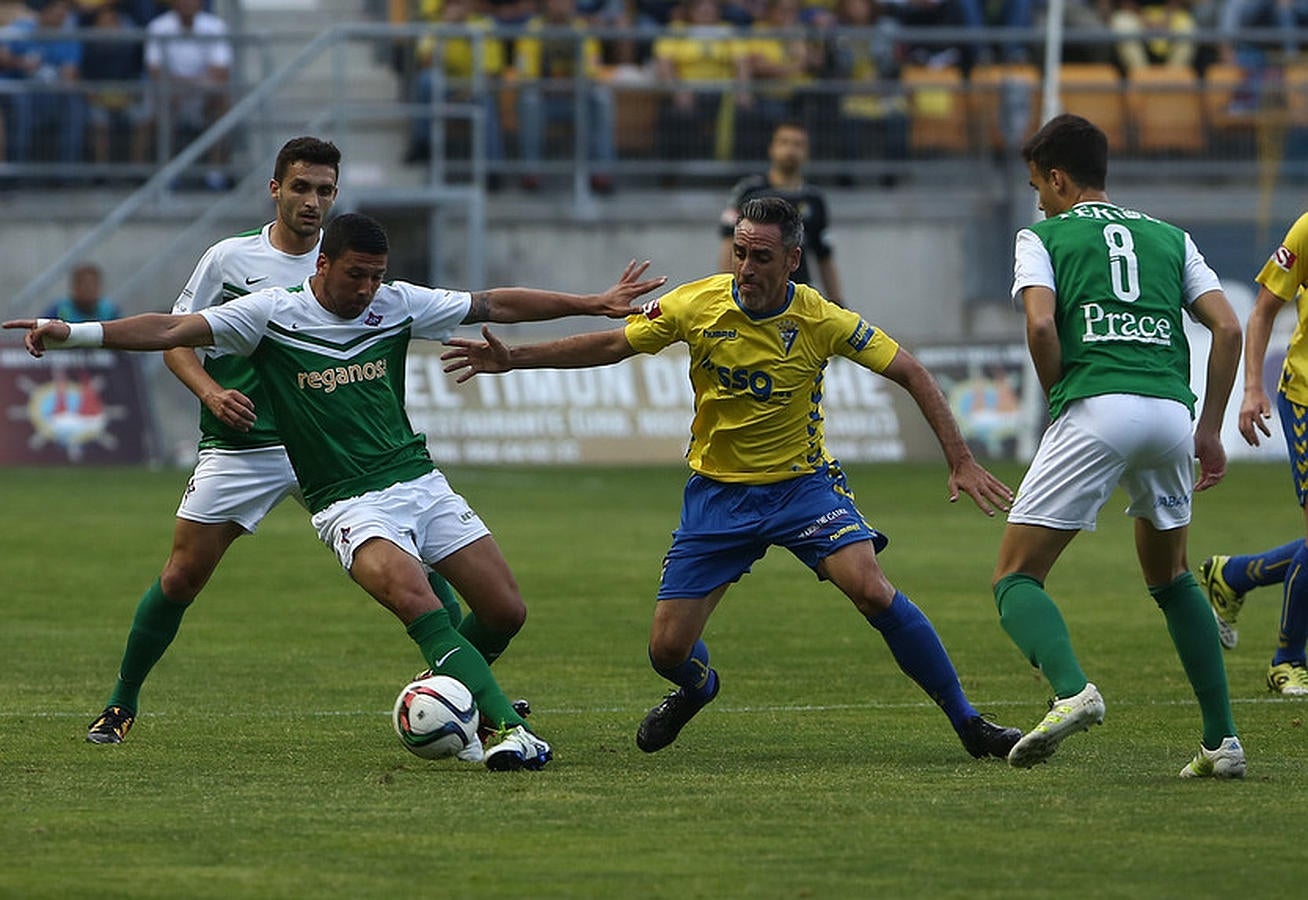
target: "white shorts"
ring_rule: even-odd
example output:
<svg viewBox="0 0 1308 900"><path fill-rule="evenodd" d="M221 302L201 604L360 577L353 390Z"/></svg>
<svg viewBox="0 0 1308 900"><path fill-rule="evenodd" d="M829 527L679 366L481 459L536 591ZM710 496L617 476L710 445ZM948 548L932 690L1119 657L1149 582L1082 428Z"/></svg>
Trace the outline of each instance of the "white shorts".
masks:
<svg viewBox="0 0 1308 900"><path fill-rule="evenodd" d="M336 502L312 516L312 523L323 543L335 552L342 566L349 572L355 551L367 540L377 538L388 540L424 563L434 564L490 532L479 517L461 496L453 492L442 473L434 471L419 478Z"/></svg>
<svg viewBox="0 0 1308 900"><path fill-rule="evenodd" d="M1189 410L1178 401L1125 394L1110 394L1073 401L1044 434L1031 465L1020 486L1007 520L1012 523L1038 525L1061 530L1095 530L1097 514L1119 483L1131 498L1126 515L1148 519L1158 530L1170 530L1189 524L1194 472L1193 432Z"/></svg>
<svg viewBox="0 0 1308 900"><path fill-rule="evenodd" d="M284 448L275 446L251 450L236 451L212 449L201 450L197 464L188 482L176 514L180 518L206 524L233 522L252 534L259 523L276 505L289 496L304 504L297 480Z"/></svg>

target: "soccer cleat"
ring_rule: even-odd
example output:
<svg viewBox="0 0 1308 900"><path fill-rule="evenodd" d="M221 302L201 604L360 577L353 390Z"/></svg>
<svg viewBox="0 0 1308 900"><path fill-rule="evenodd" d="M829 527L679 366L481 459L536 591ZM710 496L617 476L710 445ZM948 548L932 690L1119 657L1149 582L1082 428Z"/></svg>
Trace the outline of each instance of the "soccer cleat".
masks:
<svg viewBox="0 0 1308 900"><path fill-rule="evenodd" d="M1006 758L1014 746L1023 736L1019 729L999 726L978 715L969 720L965 725L960 735L963 744L968 753L975 758L989 757Z"/></svg>
<svg viewBox="0 0 1308 900"><path fill-rule="evenodd" d="M1270 691L1286 696L1308 696L1308 670L1303 663L1284 663L1270 666L1267 675L1267 686Z"/></svg>
<svg viewBox="0 0 1308 900"><path fill-rule="evenodd" d="M123 741L134 722L135 713L118 706L109 706L93 721L89 728L85 739L87 743L104 744L117 744Z"/></svg>
<svg viewBox="0 0 1308 900"><path fill-rule="evenodd" d="M540 770L553 758L552 750L548 744L522 726L517 726L496 733L493 746L485 753L484 763L489 770L494 771Z"/></svg>
<svg viewBox="0 0 1308 900"><path fill-rule="evenodd" d="M1053 701L1050 710L1038 725L1019 740L1008 754L1008 763L1014 767L1027 768L1046 761L1056 750L1062 740L1074 733L1088 730L1093 724L1102 724L1105 712L1105 704L1095 684L1087 683L1086 687L1074 696Z"/></svg>
<svg viewBox="0 0 1308 900"><path fill-rule="evenodd" d="M1237 592L1228 585L1222 573L1229 556L1217 555L1204 559L1199 568L1200 583L1209 601L1217 625L1221 644L1226 649L1234 649L1238 642L1238 632L1235 625L1244 602L1244 594Z"/></svg>
<svg viewBox="0 0 1308 900"><path fill-rule="evenodd" d="M649 711L638 728L636 736L636 744L643 752L652 753L662 749L675 741L681 730L699 711L716 697L720 690L720 678L715 674L715 685L713 691L707 698L699 699L688 695L683 687L668 693L659 705Z"/></svg>
<svg viewBox="0 0 1308 900"><path fill-rule="evenodd" d="M1194 759L1180 771L1180 778L1200 778L1209 777L1223 779L1244 778L1246 771L1246 758L1238 738L1234 736L1226 736L1216 750L1209 750L1201 746Z"/></svg>

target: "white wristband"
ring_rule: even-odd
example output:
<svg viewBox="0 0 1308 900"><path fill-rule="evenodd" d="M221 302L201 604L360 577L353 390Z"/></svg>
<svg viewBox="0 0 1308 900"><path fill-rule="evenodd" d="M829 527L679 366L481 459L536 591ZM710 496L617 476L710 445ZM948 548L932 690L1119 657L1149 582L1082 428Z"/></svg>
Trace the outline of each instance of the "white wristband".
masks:
<svg viewBox="0 0 1308 900"><path fill-rule="evenodd" d="M51 349L60 349L84 347L103 347L103 324L99 322L87 322L85 323L67 323L69 330L69 336L62 341L58 341L47 339L47 346ZM37 319L38 327L42 324L54 320L44 319Z"/></svg>

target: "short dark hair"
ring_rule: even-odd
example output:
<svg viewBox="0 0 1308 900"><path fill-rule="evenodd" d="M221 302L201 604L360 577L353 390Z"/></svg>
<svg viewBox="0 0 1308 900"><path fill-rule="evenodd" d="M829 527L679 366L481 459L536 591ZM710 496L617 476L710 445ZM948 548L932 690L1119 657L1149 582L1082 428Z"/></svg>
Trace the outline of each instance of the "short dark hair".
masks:
<svg viewBox="0 0 1308 900"><path fill-rule="evenodd" d="M804 239L804 229L803 220L795 206L782 198L773 196L748 199L740 208L740 221L748 220L756 224L774 224L779 226L781 234L781 244L788 250L802 244Z"/></svg>
<svg viewBox="0 0 1308 900"><path fill-rule="evenodd" d="M387 235L382 225L370 216L358 213L346 213L332 219L325 228L321 244L320 252L329 259L339 259L346 251L353 250L362 254L385 255L389 251Z"/></svg>
<svg viewBox="0 0 1308 900"><path fill-rule="evenodd" d="M1061 170L1079 186L1095 190L1103 190L1106 182L1108 159L1108 144L1106 135L1100 128L1085 118L1072 114L1062 114L1051 119L1021 147L1024 160L1035 165L1040 172L1046 175L1054 169Z"/></svg>
<svg viewBox="0 0 1308 900"><path fill-rule="evenodd" d="M338 179L341 156L341 151L332 143L309 135L290 139L280 150L275 161L273 178L278 181L282 181L291 165L296 162L302 162L310 164L332 166Z"/></svg>

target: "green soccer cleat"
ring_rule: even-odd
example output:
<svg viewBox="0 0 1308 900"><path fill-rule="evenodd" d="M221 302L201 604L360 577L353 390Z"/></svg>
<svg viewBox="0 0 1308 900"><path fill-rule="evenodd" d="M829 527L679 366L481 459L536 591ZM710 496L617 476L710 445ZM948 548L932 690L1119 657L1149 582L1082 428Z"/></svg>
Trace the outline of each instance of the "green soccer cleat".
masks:
<svg viewBox="0 0 1308 900"><path fill-rule="evenodd" d="M1308 696L1308 670L1303 663L1283 663L1269 667L1266 680L1269 691L1285 696Z"/></svg>
<svg viewBox="0 0 1308 900"><path fill-rule="evenodd" d="M1244 778L1246 771L1246 757L1237 736L1226 736L1216 750L1209 750L1201 746L1194 759L1180 771L1180 778L1204 778L1233 779Z"/></svg>
<svg viewBox="0 0 1308 900"><path fill-rule="evenodd" d="M1234 649L1238 642L1238 632L1235 625L1244 602L1244 594L1237 592L1228 585L1223 576L1223 569L1230 557L1223 555L1215 555L1203 560L1199 568L1199 580L1212 609L1219 633L1220 644L1226 649Z"/></svg>
<svg viewBox="0 0 1308 900"><path fill-rule="evenodd" d="M1028 768L1047 761L1064 739L1074 733L1088 730L1093 725L1102 723L1105 712L1105 704L1094 683L1087 683L1086 687L1072 697L1054 700L1048 713L1036 727L1021 738L1013 747L1008 756L1009 765L1020 768Z"/></svg>
<svg viewBox="0 0 1308 900"><path fill-rule="evenodd" d="M123 741L134 722L135 714L119 706L109 706L93 721L89 728L85 739L87 743L104 744L117 744Z"/></svg>

